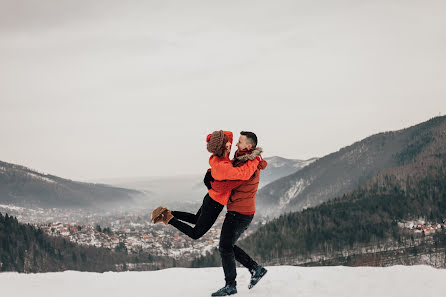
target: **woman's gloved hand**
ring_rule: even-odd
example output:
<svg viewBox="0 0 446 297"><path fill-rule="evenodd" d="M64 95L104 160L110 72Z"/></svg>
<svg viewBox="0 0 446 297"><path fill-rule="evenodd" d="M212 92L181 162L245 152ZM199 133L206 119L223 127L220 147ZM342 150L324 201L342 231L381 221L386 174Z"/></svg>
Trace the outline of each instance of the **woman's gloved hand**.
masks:
<svg viewBox="0 0 446 297"><path fill-rule="evenodd" d="M211 169L208 169L206 173L203 181L208 190L212 188L211 183L212 182L216 181L215 180L212 176L211 173Z"/></svg>

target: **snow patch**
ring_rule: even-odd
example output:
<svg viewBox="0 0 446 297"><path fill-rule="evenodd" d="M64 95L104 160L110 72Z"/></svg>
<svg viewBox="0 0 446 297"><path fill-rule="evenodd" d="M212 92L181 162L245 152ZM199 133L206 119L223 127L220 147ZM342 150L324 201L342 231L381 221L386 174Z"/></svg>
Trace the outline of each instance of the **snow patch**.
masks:
<svg viewBox="0 0 446 297"><path fill-rule="evenodd" d="M307 160L290 159L286 159L281 157L276 156L267 158L264 159L268 161L268 166L272 167L277 168L283 167L288 165L299 169L304 167L312 163L318 159L316 158L311 159Z"/></svg>
<svg viewBox="0 0 446 297"><path fill-rule="evenodd" d="M266 159L268 162L268 166L275 167L275 168L282 167L286 165L290 162L295 161L293 160L289 160L279 157L276 156Z"/></svg>
<svg viewBox="0 0 446 297"><path fill-rule="evenodd" d="M46 177L39 175L29 172L27 172L25 173L33 178L45 181L51 183L56 183L55 181Z"/></svg>
<svg viewBox="0 0 446 297"><path fill-rule="evenodd" d="M311 159L304 161L302 161L298 163L294 164L294 166L292 167L299 168L303 168L309 165L317 160L317 158L313 158L315 159Z"/></svg>
<svg viewBox="0 0 446 297"><path fill-rule="evenodd" d="M303 191L309 184L309 182L302 178L301 178L286 192L280 198L279 203L279 207L282 208L286 206L289 202Z"/></svg>
<svg viewBox="0 0 446 297"><path fill-rule="evenodd" d="M5 209L20 211L28 210L26 208L10 205L6 205L0 204L0 208Z"/></svg>

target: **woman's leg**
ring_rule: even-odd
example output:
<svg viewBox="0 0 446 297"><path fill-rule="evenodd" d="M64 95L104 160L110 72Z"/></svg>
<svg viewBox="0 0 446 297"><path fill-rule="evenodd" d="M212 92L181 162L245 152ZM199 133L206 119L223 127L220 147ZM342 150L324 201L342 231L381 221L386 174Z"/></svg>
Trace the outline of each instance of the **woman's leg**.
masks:
<svg viewBox="0 0 446 297"><path fill-rule="evenodd" d="M184 221L195 225L201 213L202 206L201 206L196 214L189 213L187 212L177 211L173 211L171 212L172 214L176 219Z"/></svg>
<svg viewBox="0 0 446 297"><path fill-rule="evenodd" d="M215 222L222 210L224 206L219 203L215 201L207 194L203 200L203 204L200 209L198 218L194 227L193 227L181 221L174 217L168 223L173 226L182 232L190 237L195 240L202 237L212 226Z"/></svg>

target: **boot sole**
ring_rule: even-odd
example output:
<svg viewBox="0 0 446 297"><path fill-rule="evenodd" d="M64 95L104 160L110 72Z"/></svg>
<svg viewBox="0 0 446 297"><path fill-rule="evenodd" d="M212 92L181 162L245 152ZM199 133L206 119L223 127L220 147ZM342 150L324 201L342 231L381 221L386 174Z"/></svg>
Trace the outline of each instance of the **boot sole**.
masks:
<svg viewBox="0 0 446 297"><path fill-rule="evenodd" d="M225 296L229 296L232 295L237 294L237 291L234 292L226 295L210 295L213 297Z"/></svg>

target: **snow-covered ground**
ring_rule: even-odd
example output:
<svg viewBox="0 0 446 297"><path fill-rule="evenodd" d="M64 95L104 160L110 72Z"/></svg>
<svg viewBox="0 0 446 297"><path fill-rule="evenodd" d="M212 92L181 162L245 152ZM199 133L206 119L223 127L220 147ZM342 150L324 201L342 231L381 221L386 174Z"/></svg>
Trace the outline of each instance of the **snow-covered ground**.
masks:
<svg viewBox="0 0 446 297"><path fill-rule="evenodd" d="M269 272L253 289L248 290L249 275L247 270L242 268L238 269L238 296L248 296L265 297L278 296L282 297L293 296L327 297L331 296L342 297L355 296L367 297L412 296L416 297L439 296L444 296L444 282L446 278L446 270L435 269L428 266L396 266L384 268L364 267L356 268L339 266L335 267L311 267L275 266L268 268ZM25 274L11 273L0 273L0 288L2 296L65 297L122 296L172 297L176 296L187 297L196 297L207 296L224 285L222 268L204 268L200 269L173 268L158 271L146 272L121 272L93 273L70 271L58 273Z"/></svg>

